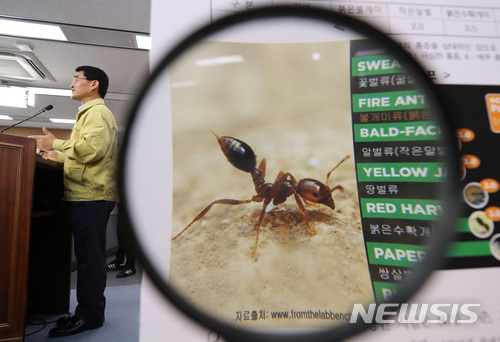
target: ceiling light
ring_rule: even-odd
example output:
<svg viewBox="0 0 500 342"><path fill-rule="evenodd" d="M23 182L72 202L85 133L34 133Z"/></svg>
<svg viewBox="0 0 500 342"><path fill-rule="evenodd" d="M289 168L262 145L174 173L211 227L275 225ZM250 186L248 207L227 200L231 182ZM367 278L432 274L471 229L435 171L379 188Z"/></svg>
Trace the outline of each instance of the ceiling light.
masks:
<svg viewBox="0 0 500 342"><path fill-rule="evenodd" d="M211 58L197 60L196 63L199 66L208 66L233 63L238 63L243 62L243 57L240 55L232 55L230 56L223 56Z"/></svg>
<svg viewBox="0 0 500 342"><path fill-rule="evenodd" d="M51 122L56 123L76 124L76 120L74 119L69 119L53 118L49 118Z"/></svg>
<svg viewBox="0 0 500 342"><path fill-rule="evenodd" d="M198 82L196 81L181 81L179 82L175 82L170 84L170 87L173 88L182 88L186 87L197 86L198 84Z"/></svg>
<svg viewBox="0 0 500 342"><path fill-rule="evenodd" d="M136 43L138 48L141 49L150 50L152 46L152 40L150 36L138 35L135 36L136 40Z"/></svg>
<svg viewBox="0 0 500 342"><path fill-rule="evenodd" d="M67 39L60 27L56 25L35 23L33 22L26 22L17 20L5 19L0 19L0 34L4 35L26 37L35 38L55 40L63 41L67 41Z"/></svg>
<svg viewBox="0 0 500 342"><path fill-rule="evenodd" d="M27 101L27 105L31 107L35 106L35 94L32 92L26 89L25 92L26 90Z"/></svg>
<svg viewBox="0 0 500 342"><path fill-rule="evenodd" d="M0 115L0 120L13 120L13 118L7 115Z"/></svg>
<svg viewBox="0 0 500 342"><path fill-rule="evenodd" d="M19 87L10 87L0 86L0 106L4 106L20 108L27 108L28 104L28 97L27 90L23 88Z"/></svg>
<svg viewBox="0 0 500 342"><path fill-rule="evenodd" d="M70 97L71 95L71 89L70 89L47 88L29 87L28 87L29 92L38 95L60 96L66 97Z"/></svg>

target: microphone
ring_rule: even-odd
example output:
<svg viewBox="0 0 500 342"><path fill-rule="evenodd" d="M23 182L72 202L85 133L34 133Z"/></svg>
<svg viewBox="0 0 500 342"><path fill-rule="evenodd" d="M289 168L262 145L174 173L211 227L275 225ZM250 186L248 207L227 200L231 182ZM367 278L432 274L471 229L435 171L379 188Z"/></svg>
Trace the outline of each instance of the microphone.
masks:
<svg viewBox="0 0 500 342"><path fill-rule="evenodd" d="M46 111L53 109L53 105L49 104L51 105L48 105L33 115L17 123L7 127L1 131L0 130L0 134L1 134L7 130L31 119L41 114Z"/></svg>

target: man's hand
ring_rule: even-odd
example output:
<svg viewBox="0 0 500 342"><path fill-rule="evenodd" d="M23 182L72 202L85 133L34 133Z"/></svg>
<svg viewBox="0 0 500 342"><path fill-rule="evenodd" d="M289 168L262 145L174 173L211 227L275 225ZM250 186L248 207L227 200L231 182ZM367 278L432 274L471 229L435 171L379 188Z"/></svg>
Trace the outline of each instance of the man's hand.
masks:
<svg viewBox="0 0 500 342"><path fill-rule="evenodd" d="M44 158L49 159L54 161L58 161L58 153L55 151L45 151L41 150L39 154Z"/></svg>
<svg viewBox="0 0 500 342"><path fill-rule="evenodd" d="M37 142L37 146L40 150L49 151L53 150L53 143L56 138L54 134L53 134L48 130L44 127L43 126L42 130L45 135L40 135L28 136L28 138L31 138L36 140Z"/></svg>

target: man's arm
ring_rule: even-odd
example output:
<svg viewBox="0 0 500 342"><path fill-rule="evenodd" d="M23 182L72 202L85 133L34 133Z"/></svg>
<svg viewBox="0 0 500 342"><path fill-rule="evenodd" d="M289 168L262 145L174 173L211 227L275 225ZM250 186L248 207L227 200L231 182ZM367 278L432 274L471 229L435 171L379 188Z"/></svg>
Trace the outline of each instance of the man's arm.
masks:
<svg viewBox="0 0 500 342"><path fill-rule="evenodd" d="M104 156L111 143L111 136L109 126L105 119L105 115L97 110L96 112L92 113L92 116L86 119L84 125L80 127L80 135L78 139L65 140L55 139L53 143L53 149L61 151L67 156L83 164L97 161Z"/></svg>

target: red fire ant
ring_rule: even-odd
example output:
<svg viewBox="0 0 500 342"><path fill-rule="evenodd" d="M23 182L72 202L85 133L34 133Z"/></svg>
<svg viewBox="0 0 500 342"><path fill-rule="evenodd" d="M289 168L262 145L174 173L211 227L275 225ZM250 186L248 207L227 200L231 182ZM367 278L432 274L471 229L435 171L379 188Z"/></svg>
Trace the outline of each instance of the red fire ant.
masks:
<svg viewBox="0 0 500 342"><path fill-rule="evenodd" d="M172 241L176 239L194 223L204 217L214 204L219 204L236 205L254 202L263 202L263 206L257 226L256 239L252 254L254 258L257 248L260 228L267 208L271 201L276 205L283 203L289 196L293 195L298 206L305 218L306 227L311 234L315 235L316 231L310 227L307 212L304 207L303 201L323 204L334 210L335 206L332 196L333 191L338 190L343 191L343 187L338 185L330 189L328 182L330 174L347 159L351 156L345 156L335 167L328 172L326 185L314 179L306 178L297 182L291 173L285 173L280 171L276 178L274 183L265 183L266 158L263 158L258 168L256 168L256 156L250 146L241 140L232 137L226 136L219 137L212 131L218 141L222 151L230 163L238 169L248 173L252 176L255 188L257 194L248 200L221 199L214 201L210 204L193 219L182 231L172 238Z"/></svg>

